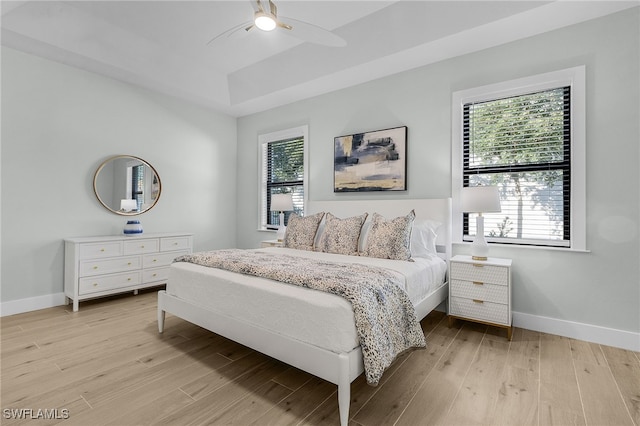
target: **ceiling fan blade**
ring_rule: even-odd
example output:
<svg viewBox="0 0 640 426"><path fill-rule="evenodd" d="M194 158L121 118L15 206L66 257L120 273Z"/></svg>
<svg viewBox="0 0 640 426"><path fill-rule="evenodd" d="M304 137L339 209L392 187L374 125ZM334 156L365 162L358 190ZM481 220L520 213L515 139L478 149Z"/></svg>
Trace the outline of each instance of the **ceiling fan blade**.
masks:
<svg viewBox="0 0 640 426"><path fill-rule="evenodd" d="M302 21L286 17L279 17L279 26L287 29L283 25L291 27L291 30L284 33L311 43L334 47L343 47L347 44L345 40L330 31L315 25Z"/></svg>
<svg viewBox="0 0 640 426"><path fill-rule="evenodd" d="M283 29L287 30L291 30L294 28L290 25L286 24L282 22L277 22L277 26Z"/></svg>
<svg viewBox="0 0 640 426"><path fill-rule="evenodd" d="M274 4L272 0L268 0L269 5L271 14L275 17L277 17L277 8L275 4Z"/></svg>
<svg viewBox="0 0 640 426"><path fill-rule="evenodd" d="M240 37L246 34L250 30L254 27L253 21L248 21L231 28L216 36L207 42L207 45L212 45L219 41L227 39L235 39Z"/></svg>
<svg viewBox="0 0 640 426"><path fill-rule="evenodd" d="M254 12L264 12L262 4L260 0L250 0L251 5L254 10Z"/></svg>

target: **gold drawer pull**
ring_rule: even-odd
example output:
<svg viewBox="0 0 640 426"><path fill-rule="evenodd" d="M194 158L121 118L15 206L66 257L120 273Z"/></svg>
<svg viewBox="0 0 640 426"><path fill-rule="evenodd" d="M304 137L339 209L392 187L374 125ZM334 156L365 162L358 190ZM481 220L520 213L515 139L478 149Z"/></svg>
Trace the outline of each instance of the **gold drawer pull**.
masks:
<svg viewBox="0 0 640 426"><path fill-rule="evenodd" d="M143 245L142 245L139 247L143 249L146 247Z"/></svg>
<svg viewBox="0 0 640 426"><path fill-rule="evenodd" d="M174 242L173 246L174 244L176 247L179 243L178 242Z"/></svg>
<svg viewBox="0 0 640 426"><path fill-rule="evenodd" d="M155 273L151 276L156 277L157 275L157 273Z"/></svg>
<svg viewBox="0 0 640 426"><path fill-rule="evenodd" d="M128 278L127 281L131 281L131 278Z"/></svg>
<svg viewBox="0 0 640 426"><path fill-rule="evenodd" d="M157 259L153 259L153 262L157 262Z"/></svg>
<svg viewBox="0 0 640 426"><path fill-rule="evenodd" d="M93 286L96 287L98 286L98 283L93 283Z"/></svg>
<svg viewBox="0 0 640 426"><path fill-rule="evenodd" d="M478 267L481 268L485 266L482 264L473 263L472 265L475 267Z"/></svg>
<svg viewBox="0 0 640 426"><path fill-rule="evenodd" d="M101 248L100 251L103 252L106 250L103 248Z"/></svg>
<svg viewBox="0 0 640 426"><path fill-rule="evenodd" d="M473 281L473 284L476 285L481 285L485 284L483 282Z"/></svg>
<svg viewBox="0 0 640 426"><path fill-rule="evenodd" d="M93 269L96 270L98 269L98 266L94 266Z"/></svg>
<svg viewBox="0 0 640 426"><path fill-rule="evenodd" d="M127 265L129 266L133 263L130 262L128 262Z"/></svg>
<svg viewBox="0 0 640 426"><path fill-rule="evenodd" d="M475 303L478 303L481 304L485 302L483 300L473 299L474 304Z"/></svg>

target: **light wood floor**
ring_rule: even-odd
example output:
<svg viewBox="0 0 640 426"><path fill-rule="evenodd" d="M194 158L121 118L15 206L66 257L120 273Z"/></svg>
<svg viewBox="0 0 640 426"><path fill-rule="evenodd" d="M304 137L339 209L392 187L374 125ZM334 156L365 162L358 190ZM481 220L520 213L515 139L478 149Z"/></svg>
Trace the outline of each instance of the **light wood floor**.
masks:
<svg viewBox="0 0 640 426"><path fill-rule="evenodd" d="M1 424L136 425L154 424L177 425L189 424L338 425L336 386L319 379L172 316L168 315L164 335L157 332L155 291L82 303L76 314L65 306L1 318ZM443 313L434 312L422 321L429 348L403 354L387 371L378 387L367 386L362 376L352 382L351 425L387 425L640 425L640 357L638 353L520 329L514 330L513 342L506 341L506 330L459 321L450 329ZM16 420L17 412L30 417L45 416L44 410L58 419Z"/></svg>

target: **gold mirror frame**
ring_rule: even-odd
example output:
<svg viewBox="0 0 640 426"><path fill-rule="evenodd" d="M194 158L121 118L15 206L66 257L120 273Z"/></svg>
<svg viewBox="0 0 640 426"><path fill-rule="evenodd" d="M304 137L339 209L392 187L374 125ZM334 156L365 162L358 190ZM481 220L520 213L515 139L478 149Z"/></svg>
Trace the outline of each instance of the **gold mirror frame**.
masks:
<svg viewBox="0 0 640 426"><path fill-rule="evenodd" d="M160 177L154 167L144 160L138 157L129 155L118 155L109 158L102 162L94 174L93 185L94 192L99 202L108 210L116 214L126 216L136 216L148 211L155 206L159 199L162 191L162 187ZM145 186L148 191L143 191L144 196L149 191L149 201L145 200L142 208L134 211L125 211L120 209L115 200L123 199L127 195L124 191L117 197L113 197L118 194L114 189L115 183L111 180L99 179L101 172L104 174L110 167L114 169L118 162L125 163L140 163L136 165L142 165L151 172L150 182L145 182ZM111 202L107 202L107 192L111 192ZM122 183L126 184L127 177L121 178ZM110 185L110 191L104 191ZM114 175L114 170L109 171Z"/></svg>

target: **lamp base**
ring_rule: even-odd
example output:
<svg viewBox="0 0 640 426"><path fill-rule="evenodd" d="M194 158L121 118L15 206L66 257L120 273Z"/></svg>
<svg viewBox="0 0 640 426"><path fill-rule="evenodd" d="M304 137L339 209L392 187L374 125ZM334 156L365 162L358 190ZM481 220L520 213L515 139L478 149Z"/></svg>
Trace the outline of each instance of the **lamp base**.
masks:
<svg viewBox="0 0 640 426"><path fill-rule="evenodd" d="M476 235L471 245L471 255L473 260L484 261L488 260L489 247L485 239L484 234L484 218L480 213L476 219Z"/></svg>
<svg viewBox="0 0 640 426"><path fill-rule="evenodd" d="M279 242L283 242L284 240L285 235L286 231L286 227L284 224L284 213L280 211L279 216L279 226L277 232L277 241Z"/></svg>

